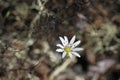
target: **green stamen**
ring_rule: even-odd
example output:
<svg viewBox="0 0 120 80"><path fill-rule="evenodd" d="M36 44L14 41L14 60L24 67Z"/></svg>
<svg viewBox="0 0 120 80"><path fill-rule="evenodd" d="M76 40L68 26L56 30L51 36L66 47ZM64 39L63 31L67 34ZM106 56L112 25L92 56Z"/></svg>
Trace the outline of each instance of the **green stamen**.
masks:
<svg viewBox="0 0 120 80"><path fill-rule="evenodd" d="M64 49L64 50L67 54L71 52L71 47L66 46Z"/></svg>

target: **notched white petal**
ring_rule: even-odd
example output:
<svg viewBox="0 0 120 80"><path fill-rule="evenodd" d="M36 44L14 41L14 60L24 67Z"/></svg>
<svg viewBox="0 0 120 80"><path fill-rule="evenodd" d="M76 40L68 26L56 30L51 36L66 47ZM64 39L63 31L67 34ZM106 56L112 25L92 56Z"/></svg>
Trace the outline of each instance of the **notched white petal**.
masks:
<svg viewBox="0 0 120 80"><path fill-rule="evenodd" d="M63 59L66 55L66 52L63 52L62 57Z"/></svg>
<svg viewBox="0 0 120 80"><path fill-rule="evenodd" d="M73 44L75 40L76 36L74 35L70 41L70 44Z"/></svg>
<svg viewBox="0 0 120 80"><path fill-rule="evenodd" d="M57 52L63 52L65 50L61 49L56 49Z"/></svg>
<svg viewBox="0 0 120 80"><path fill-rule="evenodd" d="M67 45L68 44L68 40L67 36L64 36L65 44Z"/></svg>
<svg viewBox="0 0 120 80"><path fill-rule="evenodd" d="M82 57L78 54L80 53L74 52L72 52L72 54L78 57Z"/></svg>
<svg viewBox="0 0 120 80"><path fill-rule="evenodd" d="M61 37L59 37L59 38L63 45L65 45L65 40Z"/></svg>
<svg viewBox="0 0 120 80"><path fill-rule="evenodd" d="M70 53L69 52L69 57L72 58L72 54Z"/></svg>
<svg viewBox="0 0 120 80"><path fill-rule="evenodd" d="M61 44L57 44L56 46L62 48L64 48Z"/></svg>
<svg viewBox="0 0 120 80"><path fill-rule="evenodd" d="M82 48L76 48L72 49L72 51L80 51L85 49Z"/></svg>
<svg viewBox="0 0 120 80"><path fill-rule="evenodd" d="M74 48L79 45L81 41L76 41L72 46L72 48Z"/></svg>

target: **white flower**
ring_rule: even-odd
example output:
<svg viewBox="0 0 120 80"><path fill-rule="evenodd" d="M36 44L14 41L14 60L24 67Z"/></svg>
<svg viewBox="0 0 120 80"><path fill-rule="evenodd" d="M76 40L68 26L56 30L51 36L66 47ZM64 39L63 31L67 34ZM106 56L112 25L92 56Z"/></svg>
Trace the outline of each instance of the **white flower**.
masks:
<svg viewBox="0 0 120 80"><path fill-rule="evenodd" d="M67 37L65 35L64 38L60 37L59 37L61 42L63 43L61 44L57 44L56 46L60 48L56 49L57 52L62 52L63 53L62 56L63 59L66 55L70 55L69 56L71 59L73 54L74 55L78 57L80 57L79 53L76 52L79 51L83 50L83 48L76 47L79 45L81 41L76 41L75 43L75 40L76 36L73 36L71 40L69 41L71 42L69 42Z"/></svg>

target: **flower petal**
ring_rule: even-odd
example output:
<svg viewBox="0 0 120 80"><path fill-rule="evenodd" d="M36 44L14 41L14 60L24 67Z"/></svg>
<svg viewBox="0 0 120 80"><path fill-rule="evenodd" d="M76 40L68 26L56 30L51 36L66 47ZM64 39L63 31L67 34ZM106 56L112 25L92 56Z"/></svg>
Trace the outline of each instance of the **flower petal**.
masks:
<svg viewBox="0 0 120 80"><path fill-rule="evenodd" d="M64 48L61 44L57 44L56 46L62 48Z"/></svg>
<svg viewBox="0 0 120 80"><path fill-rule="evenodd" d="M74 35L70 41L70 44L73 44L75 40L76 36Z"/></svg>
<svg viewBox="0 0 120 80"><path fill-rule="evenodd" d="M76 48L72 49L72 51L80 51L84 49L82 48Z"/></svg>
<svg viewBox="0 0 120 80"><path fill-rule="evenodd" d="M66 55L66 52L63 52L62 57L63 59Z"/></svg>
<svg viewBox="0 0 120 80"><path fill-rule="evenodd" d="M68 39L65 35L64 37L65 42L66 46L68 43Z"/></svg>
<svg viewBox="0 0 120 80"><path fill-rule="evenodd" d="M74 52L70 52L73 54L78 57L82 57L78 54L80 53Z"/></svg>
<svg viewBox="0 0 120 80"><path fill-rule="evenodd" d="M72 54L70 53L69 52L69 57L72 58Z"/></svg>
<svg viewBox="0 0 120 80"><path fill-rule="evenodd" d="M58 38L61 40L61 41L63 45L64 47L65 45L65 40L61 37Z"/></svg>
<svg viewBox="0 0 120 80"><path fill-rule="evenodd" d="M63 52L65 50L61 49L56 49L57 52Z"/></svg>
<svg viewBox="0 0 120 80"><path fill-rule="evenodd" d="M72 46L72 48L74 48L79 45L81 41L76 41Z"/></svg>

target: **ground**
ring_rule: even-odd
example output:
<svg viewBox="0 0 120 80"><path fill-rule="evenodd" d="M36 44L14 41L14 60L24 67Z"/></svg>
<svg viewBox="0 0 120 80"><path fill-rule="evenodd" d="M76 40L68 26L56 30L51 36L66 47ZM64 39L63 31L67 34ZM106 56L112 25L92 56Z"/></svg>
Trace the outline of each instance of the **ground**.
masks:
<svg viewBox="0 0 120 80"><path fill-rule="evenodd" d="M0 80L120 80L120 22L120 10L119 8L120 4L120 0L0 0ZM82 56L79 58L75 57L71 58L67 57L63 59L61 57L62 54L56 52L56 44L60 43L59 36L67 36L69 40L74 36L75 34L77 38L76 40L81 40L81 44L78 46L84 48L84 50L78 53Z"/></svg>

